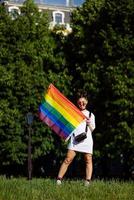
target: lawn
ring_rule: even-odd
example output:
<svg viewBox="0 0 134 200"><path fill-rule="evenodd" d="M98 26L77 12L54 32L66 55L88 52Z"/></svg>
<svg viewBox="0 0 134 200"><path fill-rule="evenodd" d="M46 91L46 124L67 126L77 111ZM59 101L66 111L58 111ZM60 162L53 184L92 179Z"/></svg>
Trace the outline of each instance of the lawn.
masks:
<svg viewBox="0 0 134 200"><path fill-rule="evenodd" d="M134 200L134 182L130 181L123 182L116 180L107 181L101 180L94 180L90 186L89 187L85 187L83 183L83 180L65 180L62 185L58 186L56 184L55 180L47 179L37 179L33 178L30 182L24 178L20 178L16 179L15 178L9 179L4 178L6 177L0 177L0 200Z"/></svg>

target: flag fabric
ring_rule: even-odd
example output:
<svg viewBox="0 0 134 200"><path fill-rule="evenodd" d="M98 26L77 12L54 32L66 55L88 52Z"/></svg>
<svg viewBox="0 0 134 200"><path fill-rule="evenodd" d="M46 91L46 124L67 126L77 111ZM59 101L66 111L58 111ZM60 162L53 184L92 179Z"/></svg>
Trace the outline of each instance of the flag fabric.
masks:
<svg viewBox="0 0 134 200"><path fill-rule="evenodd" d="M85 120L86 116L70 101L52 84L50 84L47 91L43 96L43 100L39 107L39 118L45 123L57 134L63 139L66 140L68 140L71 135L76 128Z"/></svg>

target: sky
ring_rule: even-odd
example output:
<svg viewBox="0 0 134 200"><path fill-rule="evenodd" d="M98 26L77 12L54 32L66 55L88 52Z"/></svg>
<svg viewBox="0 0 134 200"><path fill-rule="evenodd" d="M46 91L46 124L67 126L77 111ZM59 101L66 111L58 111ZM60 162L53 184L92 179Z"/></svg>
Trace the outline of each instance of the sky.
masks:
<svg viewBox="0 0 134 200"><path fill-rule="evenodd" d="M66 0L46 0L45 3L48 4L62 5L66 5Z"/></svg>
<svg viewBox="0 0 134 200"><path fill-rule="evenodd" d="M52 4L57 5L66 5L66 0L45 0L43 1L47 4L51 4L52 6ZM84 1L85 0L73 0L73 4L77 6L77 5L81 5Z"/></svg>
<svg viewBox="0 0 134 200"><path fill-rule="evenodd" d="M41 3L51 5L53 5L66 6L66 2L70 0L35 0L36 3ZM69 6L73 6L72 5L74 6L79 6L86 0L71 0L72 3L73 4ZM12 1L15 2L23 2L26 0L11 0L12 3Z"/></svg>

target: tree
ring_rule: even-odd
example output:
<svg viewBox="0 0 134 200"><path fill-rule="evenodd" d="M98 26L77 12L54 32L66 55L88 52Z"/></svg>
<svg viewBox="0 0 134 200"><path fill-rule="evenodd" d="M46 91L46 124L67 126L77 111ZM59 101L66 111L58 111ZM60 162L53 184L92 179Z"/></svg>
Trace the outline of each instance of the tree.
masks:
<svg viewBox="0 0 134 200"><path fill-rule="evenodd" d="M51 82L63 91L65 95L68 94L68 88L71 78L68 74L68 70L64 68L65 62L64 57L62 57L61 52L57 50L57 44L50 31L47 17L47 13L39 12L37 6L30 0L26 1L21 9L21 14L16 15L14 19L7 14L5 9L1 6L0 36L0 47L1 51L0 56L0 88L1 92L0 105L1 109L0 114L0 138L1 142L0 147L1 148L0 157L1 163L6 165L10 164L24 164L27 159L27 131L26 119L25 119L27 112L32 111L34 115L32 142L32 158L35 159L50 152L54 147L54 135L38 118L38 109L43 93Z"/></svg>
<svg viewBox="0 0 134 200"><path fill-rule="evenodd" d="M132 20L134 15L134 5L133 1L123 0L117 1L113 0L108 1L102 0L87 0L82 6L74 11L72 17L72 22L73 32L68 39L68 43L65 45L69 46L69 50L67 53L68 62L71 67L71 74L73 75L74 93L79 88L86 90L90 95L94 106L94 110L96 117L97 128L94 134L95 144L95 153L96 157L100 158L100 155L106 155L108 159L120 158L120 155L127 156L127 163L132 164L132 149L134 146L134 128L133 117L134 105L133 100L134 98L133 93L134 81L133 77L134 73L133 68L134 67L133 54L134 41L133 36L133 24Z"/></svg>

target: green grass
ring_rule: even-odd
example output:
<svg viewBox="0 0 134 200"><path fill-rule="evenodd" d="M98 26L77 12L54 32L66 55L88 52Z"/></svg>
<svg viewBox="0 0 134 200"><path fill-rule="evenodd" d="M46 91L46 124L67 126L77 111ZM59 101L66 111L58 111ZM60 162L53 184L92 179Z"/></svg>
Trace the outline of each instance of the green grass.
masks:
<svg viewBox="0 0 134 200"><path fill-rule="evenodd" d="M79 181L64 181L62 185L58 186L56 185L55 180L45 179L36 179L34 178L33 180L29 181L23 178L14 179L7 179L4 177L0 177L0 200L134 200L134 183L131 181L126 182L122 182L114 180L110 181L106 181L94 180L90 186L91 187L85 187L83 183L83 180Z"/></svg>

